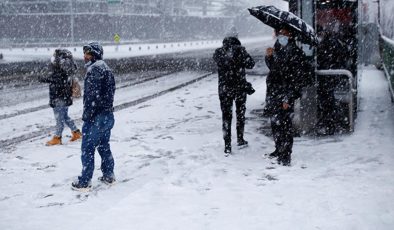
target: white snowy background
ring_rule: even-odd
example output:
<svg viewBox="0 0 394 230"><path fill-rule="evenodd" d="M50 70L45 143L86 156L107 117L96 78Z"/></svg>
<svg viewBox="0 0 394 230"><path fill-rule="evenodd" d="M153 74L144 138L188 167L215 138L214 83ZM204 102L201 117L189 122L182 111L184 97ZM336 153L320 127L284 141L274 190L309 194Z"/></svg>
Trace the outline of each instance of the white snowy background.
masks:
<svg viewBox="0 0 394 230"><path fill-rule="evenodd" d="M214 230L315 229L334 230L343 229L368 230L372 229L387 230L394 229L394 110L389 94L387 81L383 73L372 66L363 68L359 84L359 108L354 133L323 137L300 136L295 138L291 167L281 167L263 155L274 151L273 139L261 133L262 118L252 112L262 108L266 91L265 76L253 75L247 76L257 91L247 100L247 118L245 138L249 141L249 147L239 150L235 148L232 156L224 158L221 125L221 115L217 91L217 75L213 74L202 80L175 91L115 113L115 126L112 131L111 146L114 155L117 184L110 188L98 183L100 159L97 153L92 192L82 193L70 190L71 183L81 171L80 152L80 142L72 143L68 142L69 129L65 129L63 134L64 144L60 146L46 147L45 143L50 137L50 133L43 133L35 138L0 150L0 230L52 229L139 229L143 230L210 229ZM5 140L55 124L52 112L50 108L0 121L0 140ZM196 78L206 73L183 71L154 82L148 82L117 90L115 104L133 100ZM46 98L12 105L6 103L22 96L9 90L3 93L0 116L48 102ZM2 50L6 61L48 59L53 50L15 50L8 55L6 50ZM140 49L126 47L104 47L107 57L134 54ZM81 118L82 100L76 100L70 108L70 115L75 119ZM26 91L30 94L47 93L47 87ZM199 48L216 48L220 42L201 44ZM149 54L145 45L140 53ZM235 133L235 125L233 120L233 137ZM162 49L165 44L158 44Z"/></svg>

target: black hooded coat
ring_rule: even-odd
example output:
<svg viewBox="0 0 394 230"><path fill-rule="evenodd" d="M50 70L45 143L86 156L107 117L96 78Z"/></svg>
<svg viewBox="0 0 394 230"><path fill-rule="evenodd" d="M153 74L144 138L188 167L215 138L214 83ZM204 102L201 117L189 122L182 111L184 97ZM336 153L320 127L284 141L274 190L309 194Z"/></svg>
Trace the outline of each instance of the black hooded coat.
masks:
<svg viewBox="0 0 394 230"><path fill-rule="evenodd" d="M235 37L226 37L223 41L223 47L216 49L213 58L216 63L218 67L219 85L219 95L228 94L242 93L244 91L246 82L245 73L245 68L250 69L254 67L255 63L252 57L246 51L245 47L241 46L241 42Z"/></svg>
<svg viewBox="0 0 394 230"><path fill-rule="evenodd" d="M237 126L237 135L238 143L245 142L243 137L245 122L245 118L247 91L247 87L248 83L245 76L245 68L253 68L255 63L252 57L247 53L245 48L241 44L239 40L235 37L228 37L223 40L223 47L216 49L213 58L218 67L218 91L222 113L222 125L225 147L228 151L231 147L231 130L232 110L233 102L235 101L236 106Z"/></svg>
<svg viewBox="0 0 394 230"><path fill-rule="evenodd" d="M49 83L49 96L50 100L49 103L52 108L57 107L64 106L68 106L72 105L72 92L71 88L72 84L72 75L75 74L77 68L74 62L70 51L59 49L55 51L54 57L55 59L53 63L51 64L52 72L48 77L41 77L39 80L40 82Z"/></svg>

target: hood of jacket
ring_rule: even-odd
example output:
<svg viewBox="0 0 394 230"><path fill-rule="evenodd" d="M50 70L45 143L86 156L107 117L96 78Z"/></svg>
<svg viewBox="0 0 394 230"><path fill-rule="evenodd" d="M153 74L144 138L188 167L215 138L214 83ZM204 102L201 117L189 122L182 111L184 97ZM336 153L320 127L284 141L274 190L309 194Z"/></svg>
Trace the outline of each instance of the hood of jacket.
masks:
<svg viewBox="0 0 394 230"><path fill-rule="evenodd" d="M241 45L241 43L238 38L234 37L226 37L225 39L224 37L222 44L223 42L223 47L224 49L228 49L232 47L239 46Z"/></svg>

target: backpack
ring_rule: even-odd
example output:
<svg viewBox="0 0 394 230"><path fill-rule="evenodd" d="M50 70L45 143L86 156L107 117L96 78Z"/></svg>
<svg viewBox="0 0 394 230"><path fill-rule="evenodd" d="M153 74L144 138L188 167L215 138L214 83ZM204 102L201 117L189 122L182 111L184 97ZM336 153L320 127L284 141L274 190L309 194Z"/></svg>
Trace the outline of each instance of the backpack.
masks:
<svg viewBox="0 0 394 230"><path fill-rule="evenodd" d="M81 87L77 79L77 78L72 77L71 80L71 94L73 98L80 98L81 96Z"/></svg>

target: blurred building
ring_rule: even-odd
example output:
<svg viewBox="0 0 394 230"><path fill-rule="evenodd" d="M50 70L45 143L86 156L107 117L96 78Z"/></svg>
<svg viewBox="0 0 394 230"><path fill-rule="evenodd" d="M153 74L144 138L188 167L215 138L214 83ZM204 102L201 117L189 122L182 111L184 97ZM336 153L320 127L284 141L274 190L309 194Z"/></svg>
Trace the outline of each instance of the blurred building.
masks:
<svg viewBox="0 0 394 230"><path fill-rule="evenodd" d="M139 15L154 14L180 15L201 16L232 16L230 14L242 6L242 1L228 0L11 0L0 0L0 14L51 14L68 13L72 11L75 13L90 13L94 14L101 13L128 14L135 14Z"/></svg>
<svg viewBox="0 0 394 230"><path fill-rule="evenodd" d="M250 16L246 9L248 5L244 4L245 1L227 0L0 0L0 46L6 47L10 46L46 44L52 43L57 44L78 44L88 41L96 40L112 42L114 34L119 34L123 42L200 39L213 39L222 38L230 27L235 25L242 32L252 34L262 28L262 24Z"/></svg>

